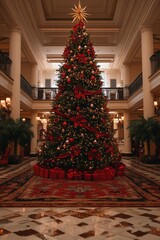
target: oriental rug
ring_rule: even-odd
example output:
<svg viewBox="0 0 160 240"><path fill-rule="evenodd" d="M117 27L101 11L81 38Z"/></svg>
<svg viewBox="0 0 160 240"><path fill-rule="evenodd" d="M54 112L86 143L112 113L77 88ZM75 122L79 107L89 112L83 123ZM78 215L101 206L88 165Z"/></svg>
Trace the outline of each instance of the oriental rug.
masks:
<svg viewBox="0 0 160 240"><path fill-rule="evenodd" d="M115 207L153 207L160 207L160 183L154 181L128 168L126 168L124 176L116 178L112 180L97 181L59 180L48 179L37 176L34 175L33 171L29 169L6 181L3 181L0 185L0 206L9 207Z"/></svg>

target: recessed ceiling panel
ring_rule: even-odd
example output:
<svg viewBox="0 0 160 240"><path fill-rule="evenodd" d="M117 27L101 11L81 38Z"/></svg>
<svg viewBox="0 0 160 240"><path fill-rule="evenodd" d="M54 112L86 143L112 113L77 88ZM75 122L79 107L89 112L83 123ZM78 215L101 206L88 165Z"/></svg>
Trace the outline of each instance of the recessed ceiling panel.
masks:
<svg viewBox="0 0 160 240"><path fill-rule="evenodd" d="M72 20L72 18L70 14L75 5L77 6L79 1L71 0L45 0L41 0L43 8L45 19L50 21L57 20ZM98 1L88 0L81 0L81 6L83 7L87 6L86 10L89 15L87 18L89 20L113 20L118 0L102 0Z"/></svg>

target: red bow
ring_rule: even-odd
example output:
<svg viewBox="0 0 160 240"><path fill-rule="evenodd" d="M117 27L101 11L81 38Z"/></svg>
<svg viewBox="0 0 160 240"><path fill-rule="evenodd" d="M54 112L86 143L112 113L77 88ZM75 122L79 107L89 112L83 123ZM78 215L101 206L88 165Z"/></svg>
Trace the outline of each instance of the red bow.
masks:
<svg viewBox="0 0 160 240"><path fill-rule="evenodd" d="M88 121L84 118L83 117L82 115L78 114L77 115L77 116L71 118L71 119L74 123L74 127L80 126L81 127L84 125L82 124Z"/></svg>
<svg viewBox="0 0 160 240"><path fill-rule="evenodd" d="M83 54L78 53L80 54L77 54L76 59L81 63L82 63L86 64L87 60L86 56L84 55L86 54L81 53Z"/></svg>
<svg viewBox="0 0 160 240"><path fill-rule="evenodd" d="M96 148L92 148L88 154L88 159L91 160L96 159L101 160L102 158L101 154L100 154Z"/></svg>
<svg viewBox="0 0 160 240"><path fill-rule="evenodd" d="M73 158L77 156L79 156L79 155L81 151L77 146L72 146L71 149L71 158Z"/></svg>
<svg viewBox="0 0 160 240"><path fill-rule="evenodd" d="M85 98L85 93L84 95L83 90L78 87L75 87L74 90L75 97L78 99L83 98Z"/></svg>

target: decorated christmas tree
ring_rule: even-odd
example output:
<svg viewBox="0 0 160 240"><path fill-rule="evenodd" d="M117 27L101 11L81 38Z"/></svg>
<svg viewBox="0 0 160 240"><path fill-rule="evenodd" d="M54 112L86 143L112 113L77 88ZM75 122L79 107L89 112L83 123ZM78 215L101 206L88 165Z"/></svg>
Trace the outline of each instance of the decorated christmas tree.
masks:
<svg viewBox="0 0 160 240"><path fill-rule="evenodd" d="M104 169L109 166L115 167L119 165L121 156L115 139L114 138L114 132L107 105L107 100L102 91L102 83L99 68L95 60L95 52L89 36L86 30L84 21L86 16L85 8L81 8L80 2L77 8L76 5L73 14L74 20L78 20L78 23L74 26L63 53L64 61L60 67L59 71L58 92L52 104L52 116L49 123L46 144L44 147L42 156L38 161L38 165L44 168L61 168L66 172L72 169L77 171L86 172L93 172L99 169Z"/></svg>

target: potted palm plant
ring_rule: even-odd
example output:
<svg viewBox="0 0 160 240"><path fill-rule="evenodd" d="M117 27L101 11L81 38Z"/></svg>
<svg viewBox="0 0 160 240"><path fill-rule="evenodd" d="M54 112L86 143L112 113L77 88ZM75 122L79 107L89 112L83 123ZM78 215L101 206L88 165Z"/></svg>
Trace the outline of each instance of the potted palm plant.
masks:
<svg viewBox="0 0 160 240"><path fill-rule="evenodd" d="M22 147L23 147L28 143L29 143L32 137L33 137L33 133L31 129L32 125L31 123L27 121L23 121L20 119L15 119L17 120L11 119L9 127L10 136L10 140L13 142L13 156L12 154L9 158L9 163L18 163L21 161L21 157L18 153L18 145Z"/></svg>
<svg viewBox="0 0 160 240"><path fill-rule="evenodd" d="M147 149L147 153L141 158L143 162L148 163L156 163L160 160L158 160L160 152L159 148L160 146L160 122L154 118L150 118L146 119L142 117L142 118L130 121L129 128L128 126L131 139L133 139L140 144L139 145L139 146L144 144L145 143L146 143ZM150 145L151 141L154 142L155 146L156 146L154 155L151 155L151 149ZM139 155L141 154L139 151Z"/></svg>

